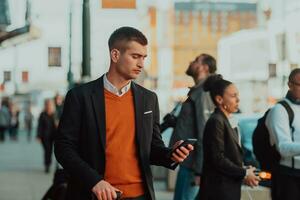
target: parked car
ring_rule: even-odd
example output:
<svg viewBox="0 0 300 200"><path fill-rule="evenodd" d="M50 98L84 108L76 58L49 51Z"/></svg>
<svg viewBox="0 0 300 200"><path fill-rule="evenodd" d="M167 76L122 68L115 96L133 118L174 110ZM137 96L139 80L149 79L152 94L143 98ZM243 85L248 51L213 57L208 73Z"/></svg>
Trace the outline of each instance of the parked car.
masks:
<svg viewBox="0 0 300 200"><path fill-rule="evenodd" d="M258 120L262 115L263 114L253 114L249 115L241 114L237 114L235 115L238 120L238 124L241 136L241 142L244 152L244 161L245 165L251 165L257 167L259 167L258 163L253 152L252 140L252 136L255 128L256 128Z"/></svg>

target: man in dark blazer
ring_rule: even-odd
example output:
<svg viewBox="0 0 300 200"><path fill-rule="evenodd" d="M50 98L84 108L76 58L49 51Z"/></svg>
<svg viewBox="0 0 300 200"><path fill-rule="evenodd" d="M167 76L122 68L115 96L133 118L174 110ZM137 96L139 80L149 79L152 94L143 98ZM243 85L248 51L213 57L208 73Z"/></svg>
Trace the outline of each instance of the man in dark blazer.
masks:
<svg viewBox="0 0 300 200"><path fill-rule="evenodd" d="M110 53L110 64L109 71L99 79L70 90L67 94L64 107L55 142L55 152L57 159L70 175L70 179L68 184L67 199L80 200L96 199L101 200L111 200L117 197L116 192L120 191L124 199L145 200L155 200L150 164L159 165L174 169L178 163L183 161L193 149L192 144L172 152L182 141L177 142L173 148L166 148L161 139L159 128L159 108L156 94L131 81L137 78L144 66L144 60L147 55L147 38L139 31L130 27L121 27L113 32L108 41Z"/></svg>
<svg viewBox="0 0 300 200"><path fill-rule="evenodd" d="M196 148L183 163L181 163L177 176L174 196L173 200L194 200L199 190L201 178L203 157L203 145L202 143L204 126L211 113L213 112L215 107L210 97L209 93L203 90L203 84L207 78L216 71L216 62L215 58L207 54L200 54L189 65L186 72L187 75L192 77L195 83L195 85L189 91L187 100L183 104L174 129L170 142L171 146L181 139L196 138L198 143L194 147Z"/></svg>

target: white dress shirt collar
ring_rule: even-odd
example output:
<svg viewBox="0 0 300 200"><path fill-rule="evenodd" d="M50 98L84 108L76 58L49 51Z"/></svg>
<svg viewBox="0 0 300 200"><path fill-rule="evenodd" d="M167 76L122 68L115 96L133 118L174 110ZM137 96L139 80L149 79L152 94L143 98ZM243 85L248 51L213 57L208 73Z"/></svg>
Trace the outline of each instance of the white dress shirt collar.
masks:
<svg viewBox="0 0 300 200"><path fill-rule="evenodd" d="M120 97L121 96L122 96L128 92L130 90L131 86L131 81L119 91L107 78L107 74L105 74L103 78L104 86L105 89L114 94Z"/></svg>

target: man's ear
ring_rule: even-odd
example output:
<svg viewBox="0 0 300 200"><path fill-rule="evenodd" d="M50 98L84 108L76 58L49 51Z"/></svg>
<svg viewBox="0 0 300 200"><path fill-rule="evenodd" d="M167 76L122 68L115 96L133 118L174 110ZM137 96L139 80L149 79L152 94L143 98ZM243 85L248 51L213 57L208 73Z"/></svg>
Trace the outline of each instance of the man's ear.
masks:
<svg viewBox="0 0 300 200"><path fill-rule="evenodd" d="M289 81L288 84L289 89L291 89L291 88L293 84Z"/></svg>
<svg viewBox="0 0 300 200"><path fill-rule="evenodd" d="M110 51L110 55L111 59L114 63L118 62L120 55L120 51L117 49L113 49Z"/></svg>

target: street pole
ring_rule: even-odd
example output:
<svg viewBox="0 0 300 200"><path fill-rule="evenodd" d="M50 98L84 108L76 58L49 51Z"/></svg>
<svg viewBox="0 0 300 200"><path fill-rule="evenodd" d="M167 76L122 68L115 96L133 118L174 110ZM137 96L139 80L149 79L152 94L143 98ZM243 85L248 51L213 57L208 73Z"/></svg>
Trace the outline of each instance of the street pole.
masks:
<svg viewBox="0 0 300 200"><path fill-rule="evenodd" d="M18 48L17 44L14 44L14 65L13 72L14 88L14 94L18 94L19 93L17 79L18 65L18 61L19 57Z"/></svg>
<svg viewBox="0 0 300 200"><path fill-rule="evenodd" d="M73 0L70 0L70 4L69 19L69 53L68 58L69 56L69 66L67 76L68 85L68 89L71 89L73 87L74 81L72 70L72 14L73 4Z"/></svg>
<svg viewBox="0 0 300 200"><path fill-rule="evenodd" d="M83 39L82 50L82 81L85 82L89 80L91 75L90 64L90 15L89 0L83 0L83 12L82 17L83 15L82 26L82 35Z"/></svg>

